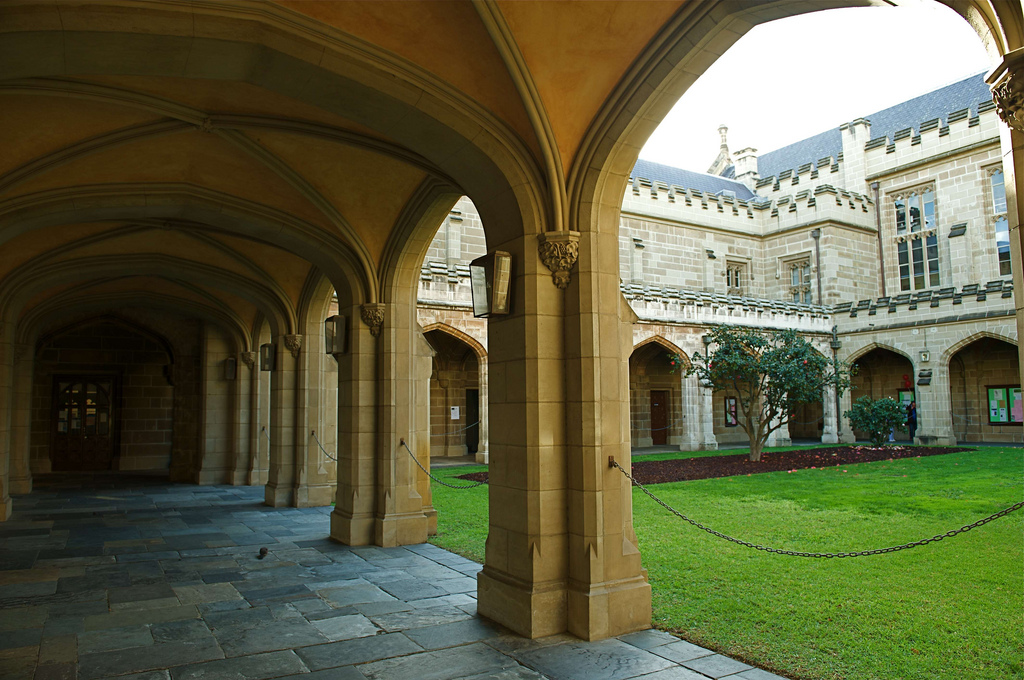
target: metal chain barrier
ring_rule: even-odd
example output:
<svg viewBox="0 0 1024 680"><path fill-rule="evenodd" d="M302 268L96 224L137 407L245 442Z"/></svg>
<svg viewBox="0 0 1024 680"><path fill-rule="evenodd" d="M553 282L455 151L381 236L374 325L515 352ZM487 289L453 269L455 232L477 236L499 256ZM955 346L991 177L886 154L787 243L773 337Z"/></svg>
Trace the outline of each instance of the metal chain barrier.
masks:
<svg viewBox="0 0 1024 680"><path fill-rule="evenodd" d="M450 436L464 432L474 427L480 423L479 420L469 425L464 428L458 430L430 435L432 437L441 437Z"/></svg>
<svg viewBox="0 0 1024 680"><path fill-rule="evenodd" d="M315 430L312 430L311 433L318 446L323 454L325 455L331 460L338 463L338 459L331 454L325 449L320 441L317 436Z"/></svg>
<svg viewBox="0 0 1024 680"><path fill-rule="evenodd" d="M940 541L967 532L1020 509L1024 507L1024 500L973 523L951 531L928 538L891 547L853 552L824 553L795 551L775 548L752 543L732 537L712 529L688 517L676 510L660 499L634 478L616 461L612 459L609 465L620 470L628 480L650 498L674 515L688 523L712 535L733 543L761 551L787 556L818 558L843 558L892 553Z"/></svg>
<svg viewBox="0 0 1024 680"><path fill-rule="evenodd" d="M422 465L408 446L403 438L400 442L401 446L404 447L418 467L432 480L443 486L454 489L469 489L477 487L485 483L485 481L474 482L467 485L455 485L444 481L431 474L429 470Z"/></svg>

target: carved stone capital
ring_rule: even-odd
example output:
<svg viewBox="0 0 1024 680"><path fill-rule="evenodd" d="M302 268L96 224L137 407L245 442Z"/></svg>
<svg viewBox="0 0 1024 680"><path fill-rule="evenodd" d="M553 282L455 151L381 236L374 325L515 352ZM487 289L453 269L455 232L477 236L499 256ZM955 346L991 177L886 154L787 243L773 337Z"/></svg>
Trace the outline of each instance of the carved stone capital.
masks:
<svg viewBox="0 0 1024 680"><path fill-rule="evenodd" d="M255 367L256 353L254 352L241 352L240 357L241 361L246 365L249 370L251 370Z"/></svg>
<svg viewBox="0 0 1024 680"><path fill-rule="evenodd" d="M987 80L991 88L993 100L996 105L999 117L1011 128L1020 132L1024 132L1024 49L1018 49L1006 55L999 67L992 71Z"/></svg>
<svg viewBox="0 0 1024 680"><path fill-rule="evenodd" d="M303 335L284 335L284 341L285 347L289 350L294 358L298 358L301 348Z"/></svg>
<svg viewBox="0 0 1024 680"><path fill-rule="evenodd" d="M376 338L380 336L384 321L385 313L385 305L382 303L369 303L361 305L361 319L370 329L371 335Z"/></svg>
<svg viewBox="0 0 1024 680"><path fill-rule="evenodd" d="M542 261L551 272L553 281L559 289L564 289L568 286L570 279L569 273L578 261L580 233L570 231L566 232L551 232L540 235L539 252Z"/></svg>

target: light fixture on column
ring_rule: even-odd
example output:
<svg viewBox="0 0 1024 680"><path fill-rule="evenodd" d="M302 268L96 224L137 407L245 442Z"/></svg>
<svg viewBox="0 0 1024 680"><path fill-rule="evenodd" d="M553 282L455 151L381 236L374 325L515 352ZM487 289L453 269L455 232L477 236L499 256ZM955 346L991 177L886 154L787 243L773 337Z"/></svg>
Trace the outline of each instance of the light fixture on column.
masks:
<svg viewBox="0 0 1024 680"><path fill-rule="evenodd" d="M325 350L326 354L335 355L344 354L346 350L347 338L347 318L342 315L335 315L325 319Z"/></svg>
<svg viewBox="0 0 1024 680"><path fill-rule="evenodd" d="M237 359L234 357L227 357L223 363L223 379L226 381L235 381L237 374Z"/></svg>
<svg viewBox="0 0 1024 680"><path fill-rule="evenodd" d="M264 344L260 346L260 371L270 372L274 370L276 358L276 347L272 344Z"/></svg>
<svg viewBox="0 0 1024 680"><path fill-rule="evenodd" d="M494 251L472 261L470 265L470 277L474 316L480 318L492 315L506 315L510 313L510 301L512 270L512 258L508 252Z"/></svg>

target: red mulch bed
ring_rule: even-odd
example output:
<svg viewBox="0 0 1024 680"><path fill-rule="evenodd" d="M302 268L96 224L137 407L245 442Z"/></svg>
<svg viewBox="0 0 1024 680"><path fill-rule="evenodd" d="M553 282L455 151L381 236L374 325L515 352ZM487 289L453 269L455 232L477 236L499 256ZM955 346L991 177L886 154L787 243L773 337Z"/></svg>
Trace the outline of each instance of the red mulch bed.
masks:
<svg viewBox="0 0 1024 680"><path fill-rule="evenodd" d="M894 446L883 447L855 446L828 447L790 451L763 452L761 462L750 462L748 454L740 454L657 461L647 461L635 457L632 466L633 477L643 484L693 480L814 468L819 468L896 459L940 455L971 450L967 448L944 447ZM487 481L487 472L459 475L459 479L478 481Z"/></svg>

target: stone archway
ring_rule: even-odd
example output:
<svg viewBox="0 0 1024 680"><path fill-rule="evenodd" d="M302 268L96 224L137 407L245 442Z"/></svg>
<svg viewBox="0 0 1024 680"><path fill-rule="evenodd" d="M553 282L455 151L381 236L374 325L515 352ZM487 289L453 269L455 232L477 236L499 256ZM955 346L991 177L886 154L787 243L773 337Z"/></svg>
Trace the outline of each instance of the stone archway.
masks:
<svg viewBox="0 0 1024 680"><path fill-rule="evenodd" d="M1020 397L1021 382L1020 378L1017 346L1004 340L983 336L965 342L949 354L949 387L953 432L957 442L980 442L1019 443L1024 441L1021 424L1024 419L1021 409L1024 405Z"/></svg>
<svg viewBox="0 0 1024 680"><path fill-rule="evenodd" d="M886 397L899 400L917 399L913 364L907 357L891 349L878 346L867 350L850 362L858 367L857 373L852 379L850 394L850 400L855 400L866 395L874 400ZM908 433L895 432L894 436L897 441L909 441ZM858 439L868 439L868 433L854 430L854 436ZM919 428L929 416L921 412L919 406ZM934 414L929 414L934 419Z"/></svg>

